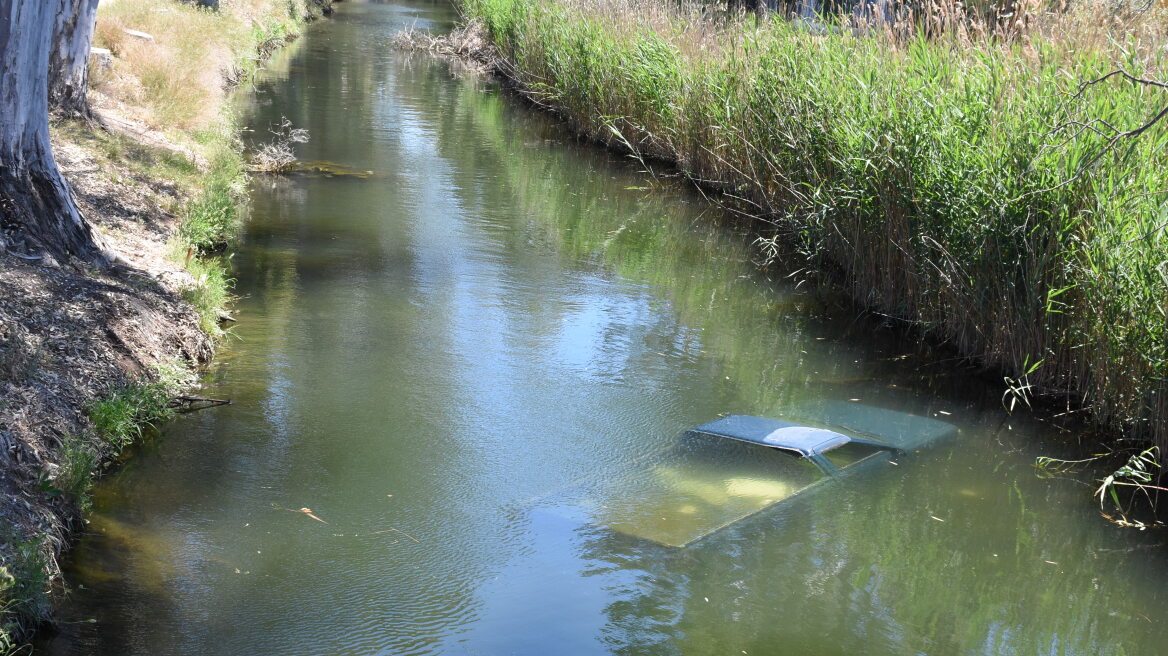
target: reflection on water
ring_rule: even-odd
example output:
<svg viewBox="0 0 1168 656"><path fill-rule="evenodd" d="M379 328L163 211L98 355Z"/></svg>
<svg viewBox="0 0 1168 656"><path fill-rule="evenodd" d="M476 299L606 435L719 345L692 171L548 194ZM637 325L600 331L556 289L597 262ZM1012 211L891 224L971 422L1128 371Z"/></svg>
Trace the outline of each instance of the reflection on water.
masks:
<svg viewBox="0 0 1168 656"><path fill-rule="evenodd" d="M717 228L700 198L569 140L549 122L506 100L491 84L452 76L445 64L390 51L387 41L403 25L441 28L454 18L447 2L342 2L334 19L317 24L258 84L246 113L258 135L285 115L312 134L300 153L305 162L329 162L327 170L253 181L253 218L236 258L241 324L208 375L209 393L236 403L183 418L98 490L91 529L72 560L65 624L38 647L49 654L775 654L1156 654L1167 636L1161 536L1118 531L1098 520L1082 484L1033 476L1033 456L1065 453L1068 437L1001 411L999 388L812 295L758 273L743 237ZM681 431L729 413L769 416L830 401L898 410L955 424L961 435L770 506L682 549L670 548L540 504L599 477L619 489L651 455L667 451ZM664 493L639 498L635 513L673 503L676 514L719 501L743 513L787 492L764 459L739 459L699 475L662 463L647 474Z"/></svg>

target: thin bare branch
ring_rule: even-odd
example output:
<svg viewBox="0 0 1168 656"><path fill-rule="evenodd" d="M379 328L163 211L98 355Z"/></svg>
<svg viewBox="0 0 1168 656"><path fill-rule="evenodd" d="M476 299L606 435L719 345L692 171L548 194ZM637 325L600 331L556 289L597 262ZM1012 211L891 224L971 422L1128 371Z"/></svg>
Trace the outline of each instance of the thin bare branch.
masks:
<svg viewBox="0 0 1168 656"><path fill-rule="evenodd" d="M1071 128L1078 128L1072 135L1058 144L1051 146L1043 146L1042 149L1058 149L1075 140L1085 132L1089 131L1107 139L1105 143L1076 170L1071 176L1054 186L1025 193L1014 199L1014 202L1039 194L1057 190L1071 184L1092 168L1104 157L1114 151L1120 141L1137 138L1168 116L1168 103L1140 126L1127 130L1121 130L1100 117L1085 121L1066 121L1052 128L1047 134L1052 135ZM1122 69L1116 69L1102 76L1082 82L1074 93L1069 96L1068 102L1081 100L1087 89L1118 77L1133 83L1160 89L1168 90L1168 83L1148 78L1137 77ZM1094 126L1101 125L1111 131L1110 137Z"/></svg>

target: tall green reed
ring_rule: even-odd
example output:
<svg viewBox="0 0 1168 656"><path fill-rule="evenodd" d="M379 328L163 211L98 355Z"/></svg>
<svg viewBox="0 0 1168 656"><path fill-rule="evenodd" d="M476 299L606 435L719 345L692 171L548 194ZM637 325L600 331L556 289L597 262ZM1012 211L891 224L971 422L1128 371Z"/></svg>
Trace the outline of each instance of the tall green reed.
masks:
<svg viewBox="0 0 1168 656"><path fill-rule="evenodd" d="M1070 30L1037 29L1013 40L914 35L893 40L888 34L815 33L781 20L719 22L633 0L464 0L465 11L483 22L512 74L535 101L551 105L582 132L613 147L672 162L698 183L719 189L736 208L769 222L768 237L795 246L819 268L836 270L859 301L917 323L1012 379L1087 408L1103 424L1168 444L1168 315L1167 167L1163 165L1167 126L1159 126L1083 168L1106 145L1107 135L1075 127L1093 119L1123 128L1141 124L1168 96L1130 83L1097 85L1072 98L1079 83L1121 66L1154 76L1165 69L1165 53L1114 27Z"/></svg>

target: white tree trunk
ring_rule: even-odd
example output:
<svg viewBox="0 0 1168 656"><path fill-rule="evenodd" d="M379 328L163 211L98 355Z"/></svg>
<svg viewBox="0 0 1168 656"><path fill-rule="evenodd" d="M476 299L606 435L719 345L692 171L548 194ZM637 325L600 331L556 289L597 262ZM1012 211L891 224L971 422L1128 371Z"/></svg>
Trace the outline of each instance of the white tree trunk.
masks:
<svg viewBox="0 0 1168 656"><path fill-rule="evenodd" d="M26 258L39 259L48 256L61 260L76 258L86 262L105 265L108 261L76 204L71 189L60 173L52 154L48 128L48 87L49 53L55 27L63 14L73 9L72 0L0 0L0 248Z"/></svg>
<svg viewBox="0 0 1168 656"><path fill-rule="evenodd" d="M89 114L86 99L90 50L95 24L98 0L66 0L64 10L57 14L49 57L49 104L69 114L85 116Z"/></svg>

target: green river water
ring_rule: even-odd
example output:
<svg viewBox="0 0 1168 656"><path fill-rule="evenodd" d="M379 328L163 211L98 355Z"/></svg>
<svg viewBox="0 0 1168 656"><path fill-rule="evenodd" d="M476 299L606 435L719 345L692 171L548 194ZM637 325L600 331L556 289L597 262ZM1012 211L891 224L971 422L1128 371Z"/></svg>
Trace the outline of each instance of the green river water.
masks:
<svg viewBox="0 0 1168 656"><path fill-rule="evenodd" d="M403 26L447 30L456 16L443 2L351 0L279 56L242 103L257 140L284 115L312 134L297 154L320 169L252 180L251 217L234 259L240 323L207 374L205 394L235 402L177 419L97 489L88 532L70 558L62 625L36 646L44 654L750 654L1160 654L1168 644L1163 537L1103 522L1084 483L1035 476L1035 456L1069 454L1076 436L1002 410L1001 387L796 284L758 273L749 239L729 230L700 196L608 153L575 143L562 129L481 79L453 74L448 63L393 51L389 39ZM631 483L683 430L727 413L773 416L827 401L898 410L952 424L957 436L769 506L774 484L765 460L723 460L717 473L685 488L693 503L659 510L674 498ZM676 529L684 514L712 526L749 515L680 549L641 538L639 531ZM630 525L586 515L581 494L597 509L635 513ZM727 512L727 498L762 498ZM655 469L664 490L674 469Z"/></svg>

